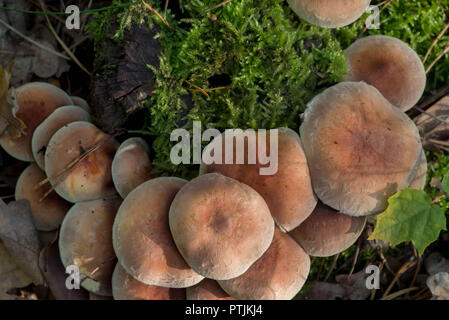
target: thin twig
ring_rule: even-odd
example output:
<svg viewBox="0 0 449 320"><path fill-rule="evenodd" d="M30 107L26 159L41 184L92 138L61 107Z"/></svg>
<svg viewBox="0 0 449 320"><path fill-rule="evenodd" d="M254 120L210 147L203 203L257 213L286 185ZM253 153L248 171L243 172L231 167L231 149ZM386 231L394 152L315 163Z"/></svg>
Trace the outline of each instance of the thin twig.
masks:
<svg viewBox="0 0 449 320"><path fill-rule="evenodd" d="M168 8L169 0L167 0L165 1L164 14L164 19L166 19L167 12Z"/></svg>
<svg viewBox="0 0 449 320"><path fill-rule="evenodd" d="M325 260L326 260L325 258L321 258L321 263L315 280L318 281L321 275L322 270L324 266Z"/></svg>
<svg viewBox="0 0 449 320"><path fill-rule="evenodd" d="M146 6L144 7L146 7L151 11L157 15L170 30L173 31L173 29L168 23L156 10L143 0L140 1Z"/></svg>
<svg viewBox="0 0 449 320"><path fill-rule="evenodd" d="M226 0L212 7L201 12L201 14L203 14L215 9L225 5L226 4L232 1L233 0Z"/></svg>
<svg viewBox="0 0 449 320"><path fill-rule="evenodd" d="M426 73L429 73L431 69L435 66L435 64L439 62L443 57L445 55L448 53L449 53L449 46L447 47L443 51L429 66L426 70ZM449 42L448 43L449 45Z"/></svg>
<svg viewBox="0 0 449 320"><path fill-rule="evenodd" d="M449 28L449 23L447 23L440 33L433 42L431 46L428 50L423 60L423 63L425 63L433 49L441 38L446 32Z"/></svg>
<svg viewBox="0 0 449 320"><path fill-rule="evenodd" d="M85 72L91 77L93 76L92 73L87 70L84 66L70 50L67 46L58 35L54 29L49 18L47 14L45 14L47 24L50 30L58 42L63 48L73 61ZM41 6L43 11L47 13L46 7L42 0L39 0Z"/></svg>
<svg viewBox="0 0 449 320"><path fill-rule="evenodd" d="M375 21L376 18L391 4L393 0L388 0L383 7L379 11L376 15L373 16L371 21ZM365 26L363 30L361 32L357 37L358 40L368 29L372 24L372 22L370 22L370 24ZM380 6L380 5L381 4L377 5Z"/></svg>
<svg viewBox="0 0 449 320"><path fill-rule="evenodd" d="M371 291L370 299L371 301L374 300L376 292L377 289L374 286ZM383 267L384 267L386 259L385 261L382 261L379 266L379 274L382 274Z"/></svg>
<svg viewBox="0 0 449 320"><path fill-rule="evenodd" d="M332 273L333 269L334 269L340 254L339 253L335 255L333 259L332 263L323 281L326 282L327 282L327 281Z"/></svg>
<svg viewBox="0 0 449 320"><path fill-rule="evenodd" d="M412 288L408 288L400 290L387 296L381 298L380 300L392 300L396 298L405 294L408 294L413 291L419 289L419 287L410 287Z"/></svg>
<svg viewBox="0 0 449 320"><path fill-rule="evenodd" d="M448 122L440 117L432 114L420 108L415 106L415 109L424 114L427 115L432 118L438 121L439 121L444 124L449 126L449 122Z"/></svg>
<svg viewBox="0 0 449 320"><path fill-rule="evenodd" d="M352 275L355 269L356 264L358 259L358 257L360 250L361 242L362 242L361 238L359 238L355 253L353 262L350 270L349 275L350 276Z"/></svg>
<svg viewBox="0 0 449 320"><path fill-rule="evenodd" d="M231 86L223 86L219 87L204 89L196 89L190 90L194 92L200 91L209 92L220 90L232 88Z"/></svg>
<svg viewBox="0 0 449 320"><path fill-rule="evenodd" d="M70 60L70 58L58 52L35 41L22 33L18 30L11 26L7 23L1 19L0 18L0 23L27 41L40 48L48 52L53 54L66 60Z"/></svg>
<svg viewBox="0 0 449 320"><path fill-rule="evenodd" d="M209 96L207 92L205 90L198 86L194 84L187 80L185 80L185 82L194 87L199 91L203 93L208 99L209 97Z"/></svg>
<svg viewBox="0 0 449 320"><path fill-rule="evenodd" d="M414 265L416 264L416 260L411 260L413 261L408 261L403 265L401 267L396 273L396 274L392 281L384 293L382 297L383 298L385 298L389 293L401 275Z"/></svg>

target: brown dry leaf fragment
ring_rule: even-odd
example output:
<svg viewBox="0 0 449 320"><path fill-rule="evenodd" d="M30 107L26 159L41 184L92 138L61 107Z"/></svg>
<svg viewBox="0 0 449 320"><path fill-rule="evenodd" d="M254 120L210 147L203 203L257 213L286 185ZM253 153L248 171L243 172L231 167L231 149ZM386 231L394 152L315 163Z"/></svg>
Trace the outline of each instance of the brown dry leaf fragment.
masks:
<svg viewBox="0 0 449 320"><path fill-rule="evenodd" d="M20 299L16 296L7 293L15 289L24 287L31 284L32 280L20 269L9 254L4 246L0 243L0 300L15 300Z"/></svg>
<svg viewBox="0 0 449 320"><path fill-rule="evenodd" d="M57 240L49 246L42 250L40 258L40 267L48 285L54 297L58 300L89 300L89 295L87 291L80 287L80 289L69 290L66 286L66 280L69 275L65 273L65 269L61 261Z"/></svg>
<svg viewBox="0 0 449 320"><path fill-rule="evenodd" d="M40 285L44 283L43 277L39 267L39 262L40 244L38 234L33 221L28 200L13 201L7 205L0 198L0 238L8 251L17 263L31 278L36 285Z"/></svg>

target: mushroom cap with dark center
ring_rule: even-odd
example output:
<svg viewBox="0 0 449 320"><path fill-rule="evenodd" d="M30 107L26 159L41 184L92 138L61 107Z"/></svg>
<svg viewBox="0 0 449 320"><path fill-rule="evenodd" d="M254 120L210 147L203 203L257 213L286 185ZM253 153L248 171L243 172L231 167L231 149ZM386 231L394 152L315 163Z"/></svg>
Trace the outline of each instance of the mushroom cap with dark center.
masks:
<svg viewBox="0 0 449 320"><path fill-rule="evenodd" d="M124 198L134 189L142 183L150 179L151 177L150 173L152 169L152 165L149 156L149 148L147 143L141 138L131 138L124 141L117 150L112 163L112 178L117 192Z"/></svg>
<svg viewBox="0 0 449 320"><path fill-rule="evenodd" d="M32 139L32 148L33 156L40 169L45 170L45 152L49 141L56 131L65 125L72 122L79 121L83 121L90 122L90 115L84 110L76 106L64 106L58 108L49 115L35 130Z"/></svg>
<svg viewBox="0 0 449 320"><path fill-rule="evenodd" d="M112 180L111 169L112 161L115 153L118 147L118 143L111 137L100 130L91 123L80 121L76 121L68 124L59 129L52 137L48 143L45 155L45 171L56 191L59 195L68 201L73 202L93 200L110 196L116 193ZM90 153L75 165L73 169L60 173L71 163L86 152L90 148L95 146L99 143L103 143L99 148Z"/></svg>
<svg viewBox="0 0 449 320"><path fill-rule="evenodd" d="M132 277L145 284L175 288L185 288L196 284L204 278L191 269L183 259L178 251L170 233L168 217L170 205L178 190L187 182L183 179L172 177L160 177L145 182L129 193L120 208L113 226L113 242L115 251L121 265Z"/></svg>
<svg viewBox="0 0 449 320"><path fill-rule="evenodd" d="M121 203L122 199L118 197L116 198L79 202L70 209L65 218L60 229L59 246L61 258L64 266L75 265L79 268L81 286L87 290L99 295L110 296L112 295L111 283L113 271L117 262L112 243L112 228L117 211Z"/></svg>
<svg viewBox="0 0 449 320"><path fill-rule="evenodd" d="M413 121L387 101L376 88L363 82L343 82L332 87L317 96L309 103L304 115L304 120L300 128L301 137L308 162L314 191L322 202L340 212L355 216L363 216L382 212L387 207L387 199L398 191L409 186L415 176L419 163L422 150L419 133Z"/></svg>
<svg viewBox="0 0 449 320"><path fill-rule="evenodd" d="M355 217L343 214L319 202L313 213L298 227L288 234L297 241L304 249L307 254L318 257L328 257L339 253L345 250L355 243L364 229L367 217Z"/></svg>
<svg viewBox="0 0 449 320"><path fill-rule="evenodd" d="M370 0L288 0L288 2L293 11L301 18L314 25L329 28L343 27L352 23L361 17L370 4Z"/></svg>
<svg viewBox="0 0 449 320"><path fill-rule="evenodd" d="M366 37L358 40L351 45L346 51L346 58L349 64L348 74L346 76L346 81L363 81L377 88L383 96L395 106L405 112L415 105L421 97L424 91L426 84L426 75L424 67L419 57L414 50L410 48L407 44L397 38L381 35L375 35Z"/></svg>
<svg viewBox="0 0 449 320"><path fill-rule="evenodd" d="M287 234L283 233L280 229L276 228L274 235L273 241L269 248L260 259L255 262L245 273L238 277L228 280L218 281L219 285L229 294L237 299L246 300L287 300L291 299L300 291L308 276L310 268L310 261L309 257L301 247Z"/></svg>
<svg viewBox="0 0 449 320"><path fill-rule="evenodd" d="M35 186L46 178L45 172L42 171L35 163L31 163L22 173L19 177L16 184L15 195L15 200L26 199L30 202L31 213L37 229L41 231L51 231L57 229L60 225L72 204L63 199L54 192L51 193L41 201L40 200L44 195L49 187L45 186L35 189Z"/></svg>
<svg viewBox="0 0 449 320"><path fill-rule="evenodd" d="M215 172L230 177L250 186L264 198L276 223L284 230L289 231L295 228L310 215L316 204L317 200L313 192L306 158L298 134L289 128L279 128L278 132L277 145L277 171L273 174L261 175L260 169L269 166L261 163L258 156L255 164L250 164L248 157L246 155L243 164L237 164L236 157L237 139L244 142L244 155L253 148L258 154L260 137L256 132L252 141L245 137L249 131L243 131L233 138L233 164L225 164L225 133L215 139L206 147L205 151L222 142L222 164L200 164L200 174ZM271 131L266 132L266 154L269 155L276 150L270 150ZM256 145L250 147L252 143Z"/></svg>
<svg viewBox="0 0 449 320"><path fill-rule="evenodd" d="M177 247L188 264L197 272L207 278L218 280L225 280L236 277L244 273L268 248L273 238L274 228L274 223L267 205L262 197L252 188L233 179L214 173L210 173L197 177L184 186L178 193L172 203L169 216L170 229Z"/></svg>
<svg viewBox="0 0 449 320"><path fill-rule="evenodd" d="M0 144L7 153L20 160L30 162L34 161L31 144L32 137L35 129L41 122L57 108L59 107L73 104L72 98L62 90L55 86L48 83L38 82L31 82L15 89L10 90L10 95L12 100L14 116L22 121L25 125L24 134L17 138L13 138L7 133L0 135Z"/></svg>
<svg viewBox="0 0 449 320"><path fill-rule="evenodd" d="M236 300L236 299L227 294L220 286L217 281L209 279L205 279L201 281L201 282L194 286L190 287L186 289L186 294L187 300Z"/></svg>
<svg viewBox="0 0 449 320"><path fill-rule="evenodd" d="M126 272L126 270L118 263L117 263L112 279L112 291L114 300L186 300L186 290L179 288L171 288L149 285L139 282Z"/></svg>

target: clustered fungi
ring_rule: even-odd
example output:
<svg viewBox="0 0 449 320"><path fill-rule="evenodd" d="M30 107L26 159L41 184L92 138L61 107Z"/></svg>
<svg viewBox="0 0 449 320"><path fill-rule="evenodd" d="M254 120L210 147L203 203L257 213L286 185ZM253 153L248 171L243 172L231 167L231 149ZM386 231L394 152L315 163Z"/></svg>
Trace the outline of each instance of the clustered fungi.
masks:
<svg viewBox="0 0 449 320"><path fill-rule="evenodd" d="M260 175L258 170L265 166L259 161L254 164L201 164L199 176L190 181L174 177L153 177L150 172L152 168L148 145L141 138L131 138L120 144L90 122L90 108L84 100L70 96L57 87L42 83L31 83L10 91L13 114L23 125L23 134L18 136L5 132L0 138L0 143L7 153L20 160L32 162L19 177L15 199L28 199L37 230L48 231L60 228L56 251L51 253L65 266L77 265L82 277L81 284L95 300L112 295L116 299L192 299L291 299L302 289L310 270L310 256L324 257L334 255L350 247L362 233L368 216L383 212L390 196L405 187L424 188L427 165L417 128L404 112L420 99L425 83L422 65L414 52L399 40L386 37L368 37L354 43L346 52L350 68L346 81L329 88L311 100L303 117L299 135L288 128L278 128L278 169L274 175ZM290 0L290 5L304 20L326 27L342 26L352 22L363 13L370 1L318 1ZM249 139L250 131L241 131L245 152L265 144L269 150L270 135ZM225 140L219 134L205 149L212 149ZM41 187L46 181L52 186L48 195Z"/></svg>

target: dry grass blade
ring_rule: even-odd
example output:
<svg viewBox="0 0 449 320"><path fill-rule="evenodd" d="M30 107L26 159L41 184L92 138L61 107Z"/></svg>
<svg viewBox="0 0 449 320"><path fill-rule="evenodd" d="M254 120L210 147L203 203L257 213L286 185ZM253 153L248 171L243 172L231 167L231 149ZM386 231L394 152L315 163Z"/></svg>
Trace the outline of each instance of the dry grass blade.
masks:
<svg viewBox="0 0 449 320"><path fill-rule="evenodd" d="M402 265L400 269L397 272L395 276L390 284L384 293L382 297L383 298L387 297L393 287L401 275L414 265L416 264L417 260L411 260Z"/></svg>
<svg viewBox="0 0 449 320"><path fill-rule="evenodd" d="M39 43L28 37L1 19L0 18L0 23L27 41L40 48L46 51L64 59L69 60L70 60L70 58L58 52Z"/></svg>
<svg viewBox="0 0 449 320"><path fill-rule="evenodd" d="M144 6L147 8L157 15L170 30L173 31L173 29L168 23L156 10L143 0L140 1L144 4Z"/></svg>
<svg viewBox="0 0 449 320"><path fill-rule="evenodd" d="M425 63L425 62L428 58L433 49L441 38L446 32L449 28L449 23L447 23L440 33L433 42L429 49L428 50L423 60L423 63Z"/></svg>
<svg viewBox="0 0 449 320"><path fill-rule="evenodd" d="M340 254L339 253L335 255L333 259L332 263L323 281L326 282L327 282L327 281L332 273L332 272L334 269Z"/></svg>
<svg viewBox="0 0 449 320"><path fill-rule="evenodd" d="M85 72L91 77L93 76L76 57L58 35L54 29L49 18L47 13L45 15L48 27L58 42L63 48L73 61ZM44 4L42 0L40 0L40 4L44 12L47 12L45 4Z"/></svg>
<svg viewBox="0 0 449 320"><path fill-rule="evenodd" d="M373 301L375 297L376 291L377 290L374 286L371 291L371 293L370 300ZM385 264L385 260L384 262L383 260L379 266L379 273L380 275L382 271Z"/></svg>
<svg viewBox="0 0 449 320"><path fill-rule="evenodd" d="M393 300L402 295L407 294L420 288L418 287L410 287L412 288L408 288L400 290L387 296L381 298L380 300Z"/></svg>
<svg viewBox="0 0 449 320"><path fill-rule="evenodd" d="M431 70L443 57L445 55L448 53L449 53L449 47L448 45L443 52L432 62L426 70L426 73L429 73ZM448 44L449 45L449 41Z"/></svg>
<svg viewBox="0 0 449 320"><path fill-rule="evenodd" d="M190 90L194 92L200 91L209 92L220 90L232 88L231 86L222 86L218 87L205 89L198 89Z"/></svg>
<svg viewBox="0 0 449 320"><path fill-rule="evenodd" d="M201 12L201 14L203 14L215 9L223 6L232 1L233 0L226 0L212 7Z"/></svg>
<svg viewBox="0 0 449 320"><path fill-rule="evenodd" d="M196 91L200 91L201 92L208 98L210 97L206 91L200 87L194 84L187 80L185 80L185 82L194 87L198 90Z"/></svg>
<svg viewBox="0 0 449 320"><path fill-rule="evenodd" d="M350 270L349 275L350 276L352 275L355 269L355 268L358 258L360 250L361 242L361 238L359 238L354 256L353 262Z"/></svg>

